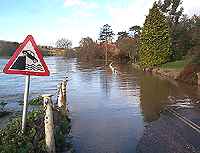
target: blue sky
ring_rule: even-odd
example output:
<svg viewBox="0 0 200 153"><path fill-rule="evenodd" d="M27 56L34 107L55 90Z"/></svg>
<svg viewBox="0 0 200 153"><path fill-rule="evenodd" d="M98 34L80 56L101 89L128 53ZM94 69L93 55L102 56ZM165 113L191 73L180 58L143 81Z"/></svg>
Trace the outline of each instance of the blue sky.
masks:
<svg viewBox="0 0 200 153"><path fill-rule="evenodd" d="M100 28L103 25L107 23L111 25L115 33L122 30L128 30L128 28L134 25L142 25L150 7L153 5L154 0L0 0L0 39L3 40L17 41L22 42L26 35L31 34L33 35L37 43L43 45L54 45L57 39L64 37L69 39L73 41L73 46L77 46L79 41L83 37L89 36L93 38L93 39L97 39ZM185 9L185 13L191 15L195 13L200 14L200 0L183 0L183 5Z"/></svg>

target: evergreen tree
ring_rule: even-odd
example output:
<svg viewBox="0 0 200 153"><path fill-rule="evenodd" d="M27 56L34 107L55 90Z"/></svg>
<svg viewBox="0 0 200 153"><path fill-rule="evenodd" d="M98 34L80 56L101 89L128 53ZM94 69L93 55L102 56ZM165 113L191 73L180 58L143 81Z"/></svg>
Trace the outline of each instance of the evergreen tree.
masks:
<svg viewBox="0 0 200 153"><path fill-rule="evenodd" d="M171 28L173 28L173 26L176 26L176 23L177 25L180 19L183 14L183 7L181 6L182 2L182 0L159 0L158 2L158 6L163 13L165 13L168 19L168 21L170 25Z"/></svg>
<svg viewBox="0 0 200 153"><path fill-rule="evenodd" d="M140 65L143 67L151 67L155 66L160 65L167 62L169 59L171 54L170 45L171 45L169 28L167 22L166 18L160 11L157 4L155 3L154 2L153 8L149 10L149 15L146 17L144 25L142 31L140 41L140 46L139 55Z"/></svg>
<svg viewBox="0 0 200 153"><path fill-rule="evenodd" d="M131 27L130 26L129 31L134 33L134 37L137 38L138 38L141 33L142 28L140 26L136 25Z"/></svg>
<svg viewBox="0 0 200 153"><path fill-rule="evenodd" d="M107 24L103 25L103 26L100 31L99 38L100 42L104 43L108 43L108 42L112 41L114 34L112 29L110 25Z"/></svg>
<svg viewBox="0 0 200 153"><path fill-rule="evenodd" d="M101 43L101 44L105 44L106 48L105 46L105 59L106 63L105 63L107 66L108 62L108 53L107 44L112 42L112 41L114 34L112 29L110 25L107 24L103 25L103 26L100 31L99 38L99 39Z"/></svg>
<svg viewBox="0 0 200 153"><path fill-rule="evenodd" d="M170 29L172 46L172 51L171 60L180 60L185 54L187 50L188 42L183 42L188 39L186 37L185 39L187 29L179 28L183 26L181 22L181 21L184 17L183 13L182 0L159 0L158 2L158 6L160 9L165 15L169 24Z"/></svg>
<svg viewBox="0 0 200 153"><path fill-rule="evenodd" d="M125 31L122 31L117 33L118 37L118 40L125 38L128 38L129 37L129 33Z"/></svg>

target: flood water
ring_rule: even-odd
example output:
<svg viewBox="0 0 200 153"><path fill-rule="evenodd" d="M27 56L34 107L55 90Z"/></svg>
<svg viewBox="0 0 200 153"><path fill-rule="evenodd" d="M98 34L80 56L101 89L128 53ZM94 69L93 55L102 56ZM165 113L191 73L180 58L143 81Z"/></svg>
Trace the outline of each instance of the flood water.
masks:
<svg viewBox="0 0 200 153"><path fill-rule="evenodd" d="M76 59L69 59L61 57L47 57L45 60L50 70L51 75L47 77L31 77L31 86L30 97L36 97L42 94L48 93L56 95L56 87L59 82L67 76L69 79L67 93L68 102L69 102L70 115L72 119L72 140L74 149L78 153L132 153L136 152L139 141L143 135L146 125L150 122L157 120L165 106L176 101L186 101L190 102L195 98L199 98L198 92L200 93L198 88L159 78L136 70L130 65L114 64L119 73L113 74L109 67L104 67L104 65L101 61L93 63L80 62ZM0 58L0 101L4 101L8 103L7 108L14 111L22 110L19 104L23 99L24 83L24 76L16 75L7 75L2 73L2 67L6 64L8 59Z"/></svg>

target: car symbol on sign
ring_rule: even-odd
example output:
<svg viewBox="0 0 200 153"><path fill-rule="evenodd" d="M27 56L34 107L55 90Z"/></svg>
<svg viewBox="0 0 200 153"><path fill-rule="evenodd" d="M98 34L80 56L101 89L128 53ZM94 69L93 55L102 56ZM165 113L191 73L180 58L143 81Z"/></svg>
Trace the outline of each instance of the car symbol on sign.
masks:
<svg viewBox="0 0 200 153"><path fill-rule="evenodd" d="M35 63L39 61L35 58L35 54L30 50L23 50L22 53L29 58Z"/></svg>

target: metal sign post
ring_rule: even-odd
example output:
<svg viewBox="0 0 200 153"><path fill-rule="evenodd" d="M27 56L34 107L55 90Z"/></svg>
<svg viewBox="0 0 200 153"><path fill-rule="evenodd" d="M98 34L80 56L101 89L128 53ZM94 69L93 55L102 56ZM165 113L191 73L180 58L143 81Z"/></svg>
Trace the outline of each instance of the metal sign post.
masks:
<svg viewBox="0 0 200 153"><path fill-rule="evenodd" d="M30 75L27 75L25 79L25 84L24 99L23 113L22 118L22 133L24 133L26 125L27 111L28 97L29 93L30 81Z"/></svg>
<svg viewBox="0 0 200 153"><path fill-rule="evenodd" d="M23 112L22 119L22 132L24 132L26 127L27 110L28 104L28 100L30 81L30 75L39 76L49 76L50 73L41 53L34 40L33 36L29 35L28 35L22 43L16 50L8 62L5 66L3 70L4 73L9 74L17 74L26 75L25 83L24 100Z"/></svg>

